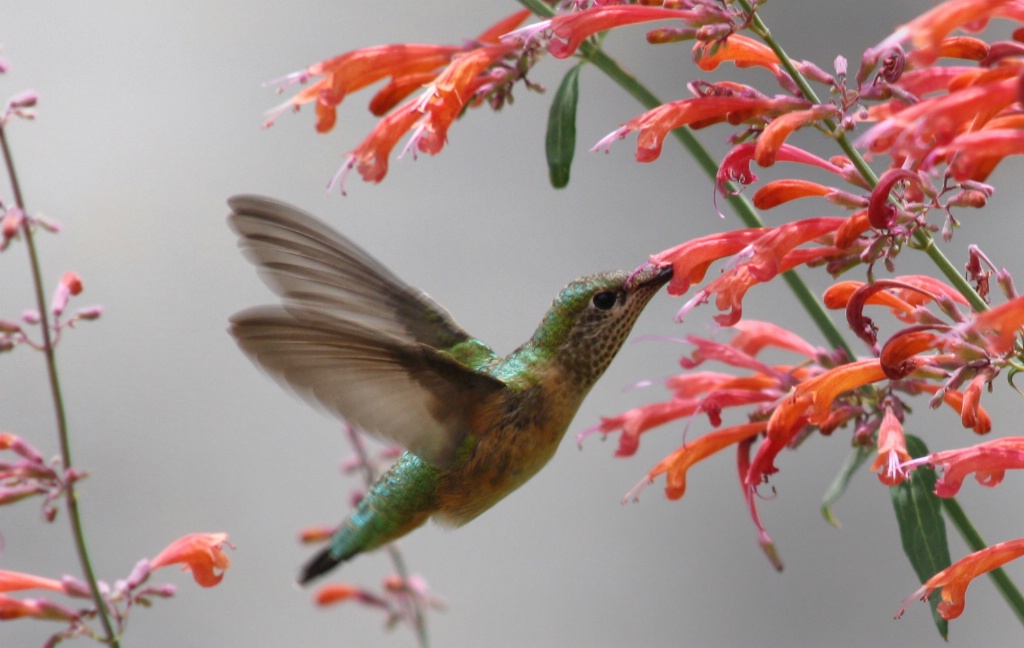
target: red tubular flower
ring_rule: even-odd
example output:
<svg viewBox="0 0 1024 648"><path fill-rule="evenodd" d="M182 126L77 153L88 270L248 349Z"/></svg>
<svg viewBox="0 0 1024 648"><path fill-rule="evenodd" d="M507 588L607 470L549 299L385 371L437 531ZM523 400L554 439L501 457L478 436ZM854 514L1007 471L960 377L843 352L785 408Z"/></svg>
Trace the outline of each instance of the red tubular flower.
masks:
<svg viewBox="0 0 1024 648"><path fill-rule="evenodd" d="M713 71L723 62L730 61L740 68L759 66L767 69L774 73L778 72L781 66L779 59L767 45L758 41L740 34L732 33L725 39L712 42L714 43L699 42L694 45L692 53L694 61L700 69L707 71Z"/></svg>
<svg viewBox="0 0 1024 648"><path fill-rule="evenodd" d="M608 149L615 140L624 138L630 132L639 131L635 157L638 162L651 162L659 158L664 139L670 131L685 125L695 125L699 123L701 127L727 120L734 123L733 114L738 114L742 117L741 121L768 114L780 114L806 107L809 103L802 99L781 95L774 98L725 95L718 94L681 100L664 104L634 118L599 141L591 150Z"/></svg>
<svg viewBox="0 0 1024 648"><path fill-rule="evenodd" d="M732 326L742 318L742 300L748 290L753 286L770 280L779 274L809 261L834 254L835 249L827 247L809 250L794 250L795 247L833 231L843 222L843 218L821 217L792 222L767 230L751 243L743 253L745 259L708 284L684 305L677 314L676 320L681 321L690 310L699 305L707 302L711 295L716 295L715 304L717 309L727 313L715 316L716 322L723 326Z"/></svg>
<svg viewBox="0 0 1024 648"><path fill-rule="evenodd" d="M935 589L942 588L941 593L942 602L938 604L938 613L946 620L954 619L961 615L965 606L965 595L968 587L973 579L1024 555L1024 538L996 544L966 556L949 567L942 570L930 578L916 591L904 600L900 609L894 617L901 617L909 603L916 599L925 600Z"/></svg>
<svg viewBox="0 0 1024 648"><path fill-rule="evenodd" d="M423 123L416 138L416 147L424 153L437 154L444 145L448 128L459 115L475 93L479 84L489 80L480 78L481 73L514 49L513 45L502 44L479 48L455 57L427 90L424 96L419 102L418 107L425 115Z"/></svg>
<svg viewBox="0 0 1024 648"><path fill-rule="evenodd" d="M764 431L767 423L763 421L732 426L708 433L693 441L685 444L666 457L648 472L647 481L652 482L659 475L667 473L665 491L668 499L679 499L685 494L687 470L698 462L730 446L752 437Z"/></svg>
<svg viewBox="0 0 1024 648"><path fill-rule="evenodd" d="M16 599L0 595L0 621L28 617L44 620L73 621L78 619L78 614L72 610L57 605L45 599Z"/></svg>
<svg viewBox="0 0 1024 648"><path fill-rule="evenodd" d="M716 184L719 192L726 196L726 183L732 181L738 182L742 185L748 185L757 181L757 177L750 169L750 163L756 153L756 143L746 142L735 147L723 158L716 176ZM774 161L798 162L826 170L842 177L844 171L835 164L826 161L800 148L787 144L782 144L775 152Z"/></svg>
<svg viewBox="0 0 1024 648"><path fill-rule="evenodd" d="M418 101L414 99L381 120L371 132L348 156L337 179L344 193L344 179L350 169L355 167L364 180L370 182L380 182L387 173L389 155L398 141L422 116L418 109Z"/></svg>
<svg viewBox="0 0 1024 648"><path fill-rule="evenodd" d="M331 538L338 527L326 525L317 525L301 529L299 535L299 541L304 544L310 544L324 542Z"/></svg>
<svg viewBox="0 0 1024 648"><path fill-rule="evenodd" d="M227 533L194 533L182 537L172 543L151 560L151 569L156 569L173 564L182 564L183 570L191 570L195 580L201 587L211 587L220 583L223 578L223 572L230 564L230 560L221 548L226 544L232 546L227 540Z"/></svg>
<svg viewBox="0 0 1024 648"><path fill-rule="evenodd" d="M903 428L891 407L886 407L884 416L879 428L877 444L877 456L871 467L871 471L878 471L878 478L884 485L893 486L902 483L905 473L900 464L912 460L907 450Z"/></svg>
<svg viewBox="0 0 1024 648"><path fill-rule="evenodd" d="M824 197L835 189L811 181L799 179L784 179L770 182L761 187L753 196L752 201L757 209L766 210L797 199L809 197Z"/></svg>
<svg viewBox="0 0 1024 648"><path fill-rule="evenodd" d="M357 50L314 64L302 72L291 75L285 79L285 86L319 76L323 77L307 86L286 102L271 112L265 125L269 126L285 110L298 108L306 103L317 102L317 131L323 133L330 131L333 127L336 119L336 108L349 93L357 91L389 76L395 81L404 77L437 70L448 63L454 55L462 51L463 47L429 44L397 44L370 47Z"/></svg>
<svg viewBox="0 0 1024 648"><path fill-rule="evenodd" d="M944 337L935 331L936 327L926 326L917 326L905 329L893 335L884 345L879 356L879 360L886 376L893 380L897 380L905 377L920 365L919 353L943 347Z"/></svg>
<svg viewBox="0 0 1024 648"><path fill-rule="evenodd" d="M0 570L0 592L6 592L30 589L44 589L54 591L65 592L64 584L60 581L30 574L5 570Z"/></svg>
<svg viewBox="0 0 1024 648"><path fill-rule="evenodd" d="M882 380L886 377L877 359L867 359L835 367L817 376L806 379L795 387L774 410L768 423L766 440L760 445L750 466L745 482L749 487L754 487L761 482L763 477L777 472L774 462L775 457L796 435L807 424L817 425L826 422L831 414L833 402L842 393Z"/></svg>
<svg viewBox="0 0 1024 648"><path fill-rule="evenodd" d="M826 119L835 118L840 114L836 106L829 104L813 106L805 110L796 110L776 117L764 128L757 141L755 151L755 158L760 166L768 167L774 164L778 151L786 140L794 131L807 125L817 123Z"/></svg>
<svg viewBox="0 0 1024 648"><path fill-rule="evenodd" d="M668 293L674 295L686 294L692 284L702 281L711 264L716 260L736 254L767 231L765 228L752 228L709 235L688 241L650 257L650 263L657 265L673 265L673 276L668 286Z"/></svg>
<svg viewBox="0 0 1024 648"><path fill-rule="evenodd" d="M974 315L973 320L957 327L958 334L963 337L980 336L981 342L989 353L998 356L1005 354L1011 351L1024 323L1024 297L1017 297L988 310Z"/></svg>
<svg viewBox="0 0 1024 648"><path fill-rule="evenodd" d="M950 159L950 172L959 183L968 180L983 182L1002 160L1011 155L1024 154L1024 131L1017 129L987 129L963 134L955 138L946 146L935 151L934 157L938 159Z"/></svg>
<svg viewBox="0 0 1024 648"><path fill-rule="evenodd" d="M947 95L923 100L902 110L872 127L858 139L857 145L874 153L888 152L891 156L919 158L929 153L937 146L946 145L959 135L970 130L977 130L986 122L1017 99L1018 79L1014 77L971 86Z"/></svg>
<svg viewBox="0 0 1024 648"><path fill-rule="evenodd" d="M900 27L897 31L898 35L906 34L920 52L919 63L923 65L933 62L939 55L943 39L955 29L969 24L979 29L983 28L986 20L996 14L1000 6L1008 4L1011 0L951 0L935 7Z"/></svg>
<svg viewBox="0 0 1024 648"><path fill-rule="evenodd" d="M642 5L597 5L585 10L573 12L556 16L549 20L525 27L505 35L505 39L518 39L529 40L545 31L550 31L553 36L548 45L548 51L558 59L566 58L574 54L584 40L599 32L622 26L652 21L672 19L690 20L696 17L696 12L667 9L663 7Z"/></svg>
<svg viewBox="0 0 1024 648"><path fill-rule="evenodd" d="M747 319L736 323L732 326L739 331L730 341L730 345L752 356L756 356L762 349L768 346L793 351L812 360L817 354L819 350L798 335L771 322L752 320Z"/></svg>
<svg viewBox="0 0 1024 648"><path fill-rule="evenodd" d="M1024 437L1005 437L964 448L932 453L926 457L906 462L903 467L915 467L919 465L928 464L940 468L942 473L935 486L935 494L940 497L953 497L958 493L966 476L971 473L975 473L976 480L983 486L994 487L1000 484L1004 477L1006 469L1017 469L1024 468Z"/></svg>
<svg viewBox="0 0 1024 648"><path fill-rule="evenodd" d="M964 416L964 406L965 400L963 392L953 389L945 389L942 393L942 401L957 412L961 417L962 421L975 421L970 427L975 433L981 435L986 434L992 430L992 421L986 410L979 403L970 416ZM920 386L925 391L934 394L940 391L940 386L926 383Z"/></svg>
<svg viewBox="0 0 1024 648"><path fill-rule="evenodd" d="M577 435L577 442L581 444L584 438L594 433L608 434L616 430L622 430L619 439L619 446L615 453L617 457L632 456L638 448L640 435L644 432L672 420L692 415L697 412L701 403L700 399L674 399L666 402L654 403L632 409L617 416L608 418L602 417L600 424L583 431Z"/></svg>

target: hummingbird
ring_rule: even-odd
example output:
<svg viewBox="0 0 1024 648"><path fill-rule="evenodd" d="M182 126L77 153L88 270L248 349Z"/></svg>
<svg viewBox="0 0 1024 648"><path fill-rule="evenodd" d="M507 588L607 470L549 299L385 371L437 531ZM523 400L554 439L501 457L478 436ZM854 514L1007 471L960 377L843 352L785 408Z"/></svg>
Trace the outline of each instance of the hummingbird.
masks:
<svg viewBox="0 0 1024 648"><path fill-rule="evenodd" d="M616 355L648 301L671 277L671 269L648 265L632 275L621 271L593 274L571 282L556 297L531 338L507 356L499 357L489 346L466 332L427 294L406 284L361 248L313 216L297 208L269 198L243 195L230 198L229 226L238 234L241 252L257 266L260 277L280 298L281 304L251 308L233 315L229 330L243 351L259 366L299 395L382 439L402 445L406 450L370 489L334 533L326 548L304 566L298 580L303 584L347 560L404 536L431 518L443 525L460 526L474 519L531 478L550 460L582 401Z"/></svg>

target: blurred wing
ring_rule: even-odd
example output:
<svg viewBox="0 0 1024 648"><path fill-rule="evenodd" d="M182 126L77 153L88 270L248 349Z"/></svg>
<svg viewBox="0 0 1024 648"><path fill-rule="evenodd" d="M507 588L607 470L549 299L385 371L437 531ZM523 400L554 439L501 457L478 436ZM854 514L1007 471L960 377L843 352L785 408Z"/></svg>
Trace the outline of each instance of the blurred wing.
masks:
<svg viewBox="0 0 1024 648"><path fill-rule="evenodd" d="M299 393L373 433L400 444L424 460L442 467L450 464L469 429L467 420L477 403L505 387L501 381L468 368L444 353L419 343L406 342L387 333L373 330L358 322L340 319L319 311L294 307L267 306L242 311L231 319L231 331L244 351L258 364Z"/></svg>
<svg viewBox="0 0 1024 648"><path fill-rule="evenodd" d="M263 197L244 195L230 198L229 224L240 236L239 244L247 258L258 266L262 280L288 304L319 309L409 342L418 342L439 349L448 349L471 337L455 323L447 312L423 292L407 285L355 244L308 213L283 203Z"/></svg>

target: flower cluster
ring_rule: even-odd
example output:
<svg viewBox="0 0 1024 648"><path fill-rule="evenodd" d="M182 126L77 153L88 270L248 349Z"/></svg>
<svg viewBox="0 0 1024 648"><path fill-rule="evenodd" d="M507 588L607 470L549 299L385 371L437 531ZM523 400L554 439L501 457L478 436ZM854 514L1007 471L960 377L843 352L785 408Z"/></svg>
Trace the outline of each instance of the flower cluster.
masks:
<svg viewBox="0 0 1024 648"><path fill-rule="evenodd" d="M56 502L65 494L69 486L86 475L75 469L61 470L58 461L48 465L38 451L22 438L11 433L0 433L0 451L10 451L18 458L14 461L0 461L0 505L10 504L20 500L39 495L43 496L42 510L46 521L53 521L57 514Z"/></svg>
<svg viewBox="0 0 1024 648"><path fill-rule="evenodd" d="M176 588L172 585L146 585L152 571L178 563L191 572L197 583L204 587L210 587L219 583L223 576L223 570L229 566L229 560L223 549L224 544L229 546L226 533L200 533L187 535L172 543L151 560L141 559L126 579L117 580L112 586L102 581L96 583L107 614L116 624L116 635L121 636L131 608L136 605L149 606L155 598L167 598L174 595ZM87 584L70 576L65 576L60 580L12 571L0 570L0 621L27 618L63 622L67 626L53 635L45 645L52 646L64 639L80 636L87 636L102 642L104 636L90 624L97 616L97 609L82 601L92 602L94 595ZM28 590L43 590L61 594L87 607L72 608L52 601L48 598L16 598L7 594Z"/></svg>
<svg viewBox="0 0 1024 648"><path fill-rule="evenodd" d="M337 107L348 94L387 78L389 82L371 98L370 110L375 115L383 117L375 129L349 155L333 181L344 191L344 180L350 170L355 167L365 181L380 182L387 173L389 156L401 137L411 131L412 137L402 152L438 154L446 142L448 129L466 108L487 103L497 109L512 100L511 90L516 82L524 81L533 59L532 51L499 41L499 37L519 25L531 12L523 10L501 20L473 40L461 46L418 44L385 45L355 50L316 64L279 80L280 90L299 82L308 85L271 113L265 125L270 125L284 111L315 102L317 131L329 132L335 124ZM399 106L401 102L417 91L419 95Z"/></svg>
<svg viewBox="0 0 1024 648"><path fill-rule="evenodd" d="M985 486L997 486L1006 470L1024 467L1024 438L1006 437L964 448L911 456L904 428L909 398L928 393L932 407L947 406L973 434L988 434L994 424L981 404L981 395L1003 371L1019 372L1024 305L1008 274L972 245L965 280L937 249L936 238L951 241L961 210L983 208L995 189L984 183L1004 158L1024 153L1024 27L1017 27L1010 40L984 40L985 27L992 19L1024 23L1022 0L947 0L901 27L865 52L855 74L840 56L829 73L812 62L790 60L774 43L757 14L757 1L668 0L637 3L597 0L563 3L562 14L513 30L525 17L517 13L465 48L425 48L402 58L411 69L356 64L366 57L385 57L400 45L360 50L317 65L293 78L325 77L285 104L293 107L316 99L319 131L334 125L334 108L347 92L388 76L392 78L371 105L393 107L417 85L427 86L421 97L391 112L349 157L345 170L357 165L365 180L381 181L388 156L401 134L414 132L408 148L436 154L451 124L464 107L503 96L544 51L561 60L579 53L586 63L602 32L629 25L659 22L646 36L651 44L693 43L689 57L705 73L727 65L764 70L775 89L768 92L732 81L692 81L689 96L652 107L601 138L592 149L608 151L616 141L636 132L636 161L653 162L673 130L728 125L731 150L721 161L715 180L718 194L734 201L744 188L759 181L751 164L824 172L828 182L789 178L764 183L752 196L753 206L768 211L800 199L825 200L821 215L768 227L750 222L746 228L690 240L652 256L649 264L674 267L670 295L692 294L676 316L681 321L694 307L714 301L717 323L736 332L727 342L690 336L684 339L696 349L680 362L685 372L666 381L670 398L608 418L580 435L619 433L618 456L634 454L645 431L677 419L690 423L705 414L713 431L689 440L650 470L641 486L665 474L667 497L683 497L688 469L712 454L735 446L740 486L765 551L777 566L782 565L757 512L757 492L778 471L777 456L816 435L829 436L848 428L852 445L875 453L871 468L886 487L901 488L913 471L927 465L941 471L933 496L951 498L971 472ZM864 279L837 282L823 296L827 308L844 311L847 323L867 350L862 358L831 337L835 351L816 347L776 324L743 319L743 298L750 289L799 267L822 267L834 276L860 267ZM970 579L1022 554L1020 541L1009 541L975 553L926 580L918 595L942 588L941 616L959 616ZM896 273L896 258L909 247L924 249L946 279ZM840 149L828 159L789 142L797 129L816 129ZM758 356L768 346L797 355L791 364L769 365ZM893 317L884 335L873 318L879 306ZM728 408L746 419L723 427L723 414ZM720 362L728 371L694 371L705 362ZM1005 301L991 306L993 274ZM724 269L703 284L715 262ZM881 265L892 277L877 278Z"/></svg>

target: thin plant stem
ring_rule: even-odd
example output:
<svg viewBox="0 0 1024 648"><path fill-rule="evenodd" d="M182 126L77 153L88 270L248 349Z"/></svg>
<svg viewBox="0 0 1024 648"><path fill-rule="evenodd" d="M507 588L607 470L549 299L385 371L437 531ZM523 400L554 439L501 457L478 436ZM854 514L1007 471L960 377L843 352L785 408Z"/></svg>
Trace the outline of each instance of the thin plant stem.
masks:
<svg viewBox="0 0 1024 648"><path fill-rule="evenodd" d="M41 269L29 219L25 217L22 228L29 257L42 336L42 348L46 361L48 378L56 421L63 467L66 475L72 466L69 431L56 362L55 352L44 293ZM103 642L114 648L119 648L119 640L109 616L105 601L99 589L88 551L73 481L69 480L65 483L65 501L74 542L82 571L96 607L96 611L104 632ZM0 122L0 143L16 207L26 214L25 204L7 139L5 126Z"/></svg>
<svg viewBox="0 0 1024 648"><path fill-rule="evenodd" d="M365 483L367 488L372 487L377 477L374 471L363 439L359 431L352 425L346 424L346 432L350 443L356 454L363 473ZM426 626L426 618L417 596L411 595L406 598L413 617L418 643L421 648L429 648L429 639ZM403 556L395 543L387 544L388 553L396 572L404 584L408 587L408 572Z"/></svg>

